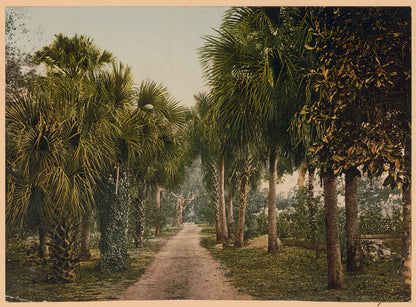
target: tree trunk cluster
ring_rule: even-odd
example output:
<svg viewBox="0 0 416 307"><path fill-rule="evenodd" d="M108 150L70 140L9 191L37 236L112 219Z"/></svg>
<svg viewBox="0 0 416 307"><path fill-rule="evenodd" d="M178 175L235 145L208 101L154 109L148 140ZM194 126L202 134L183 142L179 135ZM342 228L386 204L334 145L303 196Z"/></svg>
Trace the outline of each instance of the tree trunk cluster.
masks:
<svg viewBox="0 0 416 307"><path fill-rule="evenodd" d="M242 166L239 187L240 185L239 192L239 211L234 246L238 247L242 247L244 244L244 233L245 217L245 213L247 202L247 197L249 186L249 180L252 173L252 158L249 154L244 160Z"/></svg>

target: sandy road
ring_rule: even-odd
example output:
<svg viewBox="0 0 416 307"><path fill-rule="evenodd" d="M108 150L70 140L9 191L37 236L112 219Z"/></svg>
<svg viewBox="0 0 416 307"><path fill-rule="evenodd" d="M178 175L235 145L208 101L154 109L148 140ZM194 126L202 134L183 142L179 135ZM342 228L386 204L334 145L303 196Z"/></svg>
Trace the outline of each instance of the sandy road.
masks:
<svg viewBox="0 0 416 307"><path fill-rule="evenodd" d="M192 223L185 223L183 228L177 235L170 239L157 255L152 263L139 281L128 289L120 298L122 300L172 300L176 299L207 300L245 300L252 298L241 293L235 288L231 284L224 276L224 272L206 249L200 246L200 228L196 225Z"/></svg>

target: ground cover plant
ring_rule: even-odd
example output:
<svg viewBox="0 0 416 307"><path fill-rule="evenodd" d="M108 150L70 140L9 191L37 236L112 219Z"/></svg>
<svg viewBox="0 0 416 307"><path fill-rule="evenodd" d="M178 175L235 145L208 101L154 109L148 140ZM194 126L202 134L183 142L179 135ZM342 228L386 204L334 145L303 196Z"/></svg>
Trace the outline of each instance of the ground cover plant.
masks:
<svg viewBox="0 0 416 307"><path fill-rule="evenodd" d="M41 280L46 277L42 269L41 260L34 254L29 254L26 246L31 243L17 242L10 242L6 257L6 297L7 301L90 301L113 300L118 299L123 292L137 281L151 262L154 256L169 238L180 231L181 227L171 227L165 229L161 233L159 237L146 239L142 248L138 249L132 248L128 250L129 257L127 261L127 269L116 273L107 274L100 270L100 259L99 250L97 244L90 249L91 257L88 261L81 262L77 272L79 279L76 283L51 283Z"/></svg>
<svg viewBox="0 0 416 307"><path fill-rule="evenodd" d="M213 256L223 264L228 269L228 276L236 287L240 289L243 293L251 295L254 299L263 300L290 300L313 301L382 302L396 302L404 300L403 285L401 277L401 259L398 255L390 261L364 262L364 274L345 273L345 280L348 289L343 291L327 290L326 254L323 250L319 252L301 247L293 246L282 246L276 253L269 253L265 250L260 248L240 249L233 247L222 249L215 248L216 243L209 227L202 232L206 235L201 241L201 245L209 249Z"/></svg>

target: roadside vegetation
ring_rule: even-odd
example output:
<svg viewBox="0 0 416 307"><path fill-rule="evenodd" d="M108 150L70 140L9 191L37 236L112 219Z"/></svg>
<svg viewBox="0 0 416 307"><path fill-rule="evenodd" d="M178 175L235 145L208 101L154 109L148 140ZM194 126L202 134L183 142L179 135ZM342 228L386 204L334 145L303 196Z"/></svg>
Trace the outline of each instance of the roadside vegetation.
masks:
<svg viewBox="0 0 416 307"><path fill-rule="evenodd" d="M48 273L47 264L38 257L34 242L27 241L14 241L10 243L6 256L6 300L11 302L74 301L91 301L116 300L127 288L135 283L143 274L155 255L169 238L179 232L183 227L166 227L158 237L145 238L142 249L136 249L131 246L128 250L129 256L125 270L110 274L103 272L100 268L100 259L97 239L91 240L91 258L81 262L77 270L78 279L76 283L61 284L47 282L44 275Z"/></svg>
<svg viewBox="0 0 416 307"><path fill-rule="evenodd" d="M226 267L228 273L227 277L231 280L234 286L244 293L250 295L258 300L288 300L311 301L378 302L399 302L405 300L401 277L401 259L400 254L388 261L364 261L364 273L360 274L349 273L345 274L346 291L331 291L327 289L326 255L325 251L316 252L316 250L293 246L282 246L276 253L268 253L266 245L256 248L246 248L240 249L233 247L222 249L216 248L215 234L212 228L205 228L204 233L208 236L201 240L201 245L209 249L212 255ZM344 260L343 267L347 266Z"/></svg>

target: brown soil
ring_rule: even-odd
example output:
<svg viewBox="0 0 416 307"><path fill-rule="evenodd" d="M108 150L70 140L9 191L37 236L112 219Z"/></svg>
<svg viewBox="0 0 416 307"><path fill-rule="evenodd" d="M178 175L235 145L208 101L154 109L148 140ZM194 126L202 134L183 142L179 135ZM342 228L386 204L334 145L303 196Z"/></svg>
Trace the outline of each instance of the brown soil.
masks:
<svg viewBox="0 0 416 307"><path fill-rule="evenodd" d="M219 263L214 260L208 251L199 244L201 236L199 227L192 223L185 223L183 229L174 237L167 242L167 243L156 256L153 262L139 281L128 289L120 298L122 300L171 300L175 299L208 300L244 300L251 299L250 296L242 294L235 288L231 284L224 276L225 269L220 267Z"/></svg>

